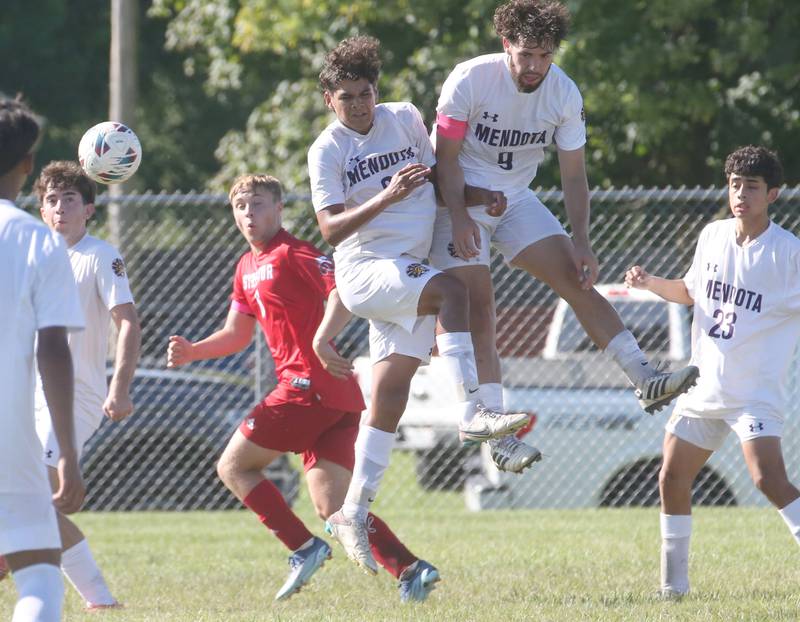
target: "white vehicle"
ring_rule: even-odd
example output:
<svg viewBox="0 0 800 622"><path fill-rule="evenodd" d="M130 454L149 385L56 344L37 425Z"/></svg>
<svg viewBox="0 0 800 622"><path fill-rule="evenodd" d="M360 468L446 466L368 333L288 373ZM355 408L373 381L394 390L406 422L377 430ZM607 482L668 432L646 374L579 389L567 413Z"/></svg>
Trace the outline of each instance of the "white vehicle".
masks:
<svg viewBox="0 0 800 622"><path fill-rule="evenodd" d="M656 505L664 424L672 412L672 405L651 417L640 408L629 382L619 368L591 343L570 307L561 299L556 307L541 357L502 359L505 410L534 414L534 427L524 440L540 448L544 459L520 475L499 472L492 464L485 446L480 457L470 458L470 451L460 447L457 440L457 419L447 406L450 395L437 357L414 378L408 406L398 428L398 447L417 451L417 479L426 490L464 486L466 505L471 509ZM597 285L597 290L613 304L650 359L678 368L687 364L690 348L690 308L667 302L647 291L627 289L623 284ZM694 503L719 504L762 504L766 502L750 481L738 443L732 437L711 459L695 482ZM369 376L368 360L355 363L366 393ZM787 468L794 467L793 452L786 451ZM793 418L787 415L787 435Z"/></svg>

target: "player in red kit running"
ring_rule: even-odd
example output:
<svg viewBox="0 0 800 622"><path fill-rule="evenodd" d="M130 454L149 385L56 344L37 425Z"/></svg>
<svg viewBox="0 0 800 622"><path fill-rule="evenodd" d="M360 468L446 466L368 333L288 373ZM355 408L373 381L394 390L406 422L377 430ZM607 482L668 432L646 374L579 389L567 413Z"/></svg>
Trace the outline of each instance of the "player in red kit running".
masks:
<svg viewBox="0 0 800 622"><path fill-rule="evenodd" d="M300 589L331 555L331 548L324 540L313 535L290 509L277 487L263 476L264 468L288 450L302 456L310 496L318 515L325 521L344 501L354 465L354 447L364 403L358 384L351 373L351 364L328 343L350 321L349 311L330 315L322 327L325 301L337 299L333 262L313 246L290 235L281 225L282 192L279 180L267 175L244 175L235 181L229 194L235 222L251 249L241 257L236 268L231 305L224 328L193 344L182 336L171 336L168 348L168 367L177 367L193 361L227 356L243 350L250 343L256 321L261 326L275 362L278 385L251 411L231 438L218 463L217 471L224 484L291 550L289 575L275 599L287 598ZM414 556L379 518L371 514L370 545L375 558L400 582L401 600L424 600L433 585L430 575L432 566ZM323 367L312 346L315 335L325 343L316 345L326 361Z"/></svg>

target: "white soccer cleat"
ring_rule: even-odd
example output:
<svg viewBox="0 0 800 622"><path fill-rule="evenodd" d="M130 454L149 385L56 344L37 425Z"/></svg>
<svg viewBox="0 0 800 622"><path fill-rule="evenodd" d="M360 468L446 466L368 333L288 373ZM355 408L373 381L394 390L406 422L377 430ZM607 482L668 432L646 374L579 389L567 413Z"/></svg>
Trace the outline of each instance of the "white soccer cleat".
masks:
<svg viewBox="0 0 800 622"><path fill-rule="evenodd" d="M513 435L508 435L501 438L488 441L491 457L494 464L500 471L505 471L515 473L521 473L524 469L541 460L542 456L541 452L536 448L525 443L518 439Z"/></svg>
<svg viewBox="0 0 800 622"><path fill-rule="evenodd" d="M683 393L696 384L699 374L699 369L695 366L689 366L674 372L658 373L644 380L641 386L636 389L635 393L640 405L649 415L661 409L679 395Z"/></svg>
<svg viewBox="0 0 800 622"><path fill-rule="evenodd" d="M329 517L325 524L325 529L327 533L335 538L343 547L348 557L362 568L372 574L377 574L378 566L371 552L366 521L362 522L346 518L340 509Z"/></svg>
<svg viewBox="0 0 800 622"><path fill-rule="evenodd" d="M529 422L531 415L527 413L501 413L479 406L477 412L469 423L459 427L459 437L462 442L481 442L511 434L522 428Z"/></svg>

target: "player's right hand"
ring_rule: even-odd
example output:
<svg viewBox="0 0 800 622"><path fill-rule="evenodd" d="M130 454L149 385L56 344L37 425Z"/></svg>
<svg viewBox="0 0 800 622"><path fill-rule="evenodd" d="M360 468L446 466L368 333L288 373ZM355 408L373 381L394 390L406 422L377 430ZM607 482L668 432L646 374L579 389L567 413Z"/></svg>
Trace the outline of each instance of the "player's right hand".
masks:
<svg viewBox="0 0 800 622"><path fill-rule="evenodd" d="M169 337L169 342L167 352L167 368L173 368L178 367L186 364L192 361L191 355L192 343L183 337L178 335L173 335Z"/></svg>
<svg viewBox="0 0 800 622"><path fill-rule="evenodd" d="M65 457L62 452L57 465L59 488L52 496L54 506L63 514L68 514L73 513L79 510L84 500L85 494L85 488L78 463L76 454L71 454L71 457Z"/></svg>
<svg viewBox="0 0 800 622"><path fill-rule="evenodd" d="M463 259L467 260L478 256L481 245L481 239L480 230L478 226L470 216L465 211L461 214L451 213L451 217L453 234L453 243L456 254Z"/></svg>
<svg viewBox="0 0 800 622"><path fill-rule="evenodd" d="M353 370L353 364L347 359L338 354L331 344L327 342L318 342L315 340L313 344L313 348L321 363L324 369L336 378L344 379L351 375Z"/></svg>
<svg viewBox="0 0 800 622"><path fill-rule="evenodd" d="M394 202L399 201L405 198L416 189L428 182L428 178L431 173L431 169L426 165L419 163L413 163L405 166L393 175L389 183L383 191Z"/></svg>
<svg viewBox="0 0 800 622"><path fill-rule="evenodd" d="M624 280L626 286L630 288L647 289L651 276L645 269L637 265L631 268L626 272Z"/></svg>

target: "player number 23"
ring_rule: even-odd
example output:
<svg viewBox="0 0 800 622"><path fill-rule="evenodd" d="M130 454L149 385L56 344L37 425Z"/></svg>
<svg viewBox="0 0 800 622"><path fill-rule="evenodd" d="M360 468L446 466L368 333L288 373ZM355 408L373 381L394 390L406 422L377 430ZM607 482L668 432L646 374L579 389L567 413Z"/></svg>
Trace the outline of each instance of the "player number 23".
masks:
<svg viewBox="0 0 800 622"><path fill-rule="evenodd" d="M737 318L736 313L732 312L725 313L722 309L718 309L713 312L713 317L716 321L709 331L709 336L716 338L729 339L733 337L734 333L734 325Z"/></svg>

